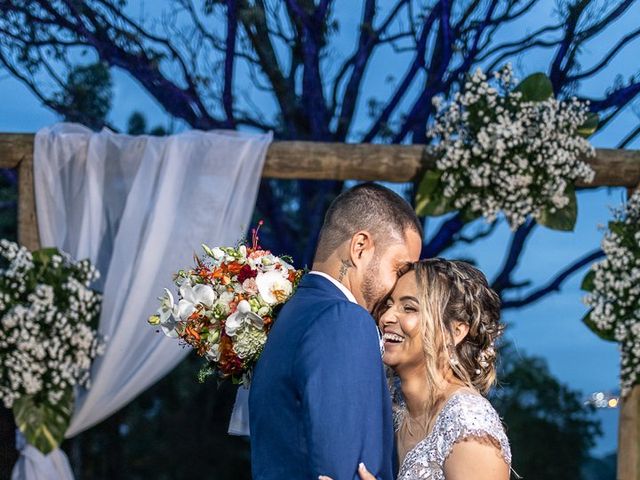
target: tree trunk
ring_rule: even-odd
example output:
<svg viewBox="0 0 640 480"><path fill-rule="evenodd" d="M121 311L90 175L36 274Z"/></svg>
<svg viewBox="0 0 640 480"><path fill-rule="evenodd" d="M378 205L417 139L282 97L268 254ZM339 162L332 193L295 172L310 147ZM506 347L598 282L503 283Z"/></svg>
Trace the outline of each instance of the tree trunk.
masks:
<svg viewBox="0 0 640 480"><path fill-rule="evenodd" d="M4 408L4 406L0 406L0 479L9 479L11 476L11 472L18 458L18 454L15 443L15 430L16 428L12 412L11 410Z"/></svg>

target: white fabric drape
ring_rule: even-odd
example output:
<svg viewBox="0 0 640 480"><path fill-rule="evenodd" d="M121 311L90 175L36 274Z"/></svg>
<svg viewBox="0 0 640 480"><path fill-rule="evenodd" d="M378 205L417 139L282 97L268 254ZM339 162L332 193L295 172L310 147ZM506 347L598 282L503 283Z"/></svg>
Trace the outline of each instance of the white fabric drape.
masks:
<svg viewBox="0 0 640 480"><path fill-rule="evenodd" d="M91 389L79 393L67 437L71 437L96 424L126 404L172 369L188 352L146 324L146 318L157 309L162 288L171 284L171 273L191 264L194 252L200 252L202 243L213 245L234 245L247 230L254 206L265 156L272 136L223 131L189 132L162 138L146 136L134 137L105 131L94 133L79 125L62 123L39 131L36 136L34 155L34 177L39 231L42 246L56 246L77 259L88 258L100 269L103 300L99 331L108 339L105 354L93 363ZM21 469L20 462L33 462L32 458L22 455L16 468ZM17 478L41 479L28 475ZM73 478L65 475L53 478Z"/></svg>

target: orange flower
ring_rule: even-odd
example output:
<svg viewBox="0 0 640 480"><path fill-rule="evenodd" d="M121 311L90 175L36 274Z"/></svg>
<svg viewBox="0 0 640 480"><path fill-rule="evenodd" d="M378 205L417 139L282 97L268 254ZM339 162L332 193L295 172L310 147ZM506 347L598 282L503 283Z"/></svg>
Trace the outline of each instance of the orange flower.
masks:
<svg viewBox="0 0 640 480"><path fill-rule="evenodd" d="M236 275L241 271L243 267L244 266L237 262L233 262L226 265L226 269L228 273L232 275Z"/></svg>
<svg viewBox="0 0 640 480"><path fill-rule="evenodd" d="M288 280L293 284L296 279L297 274L295 270L291 269L288 274Z"/></svg>

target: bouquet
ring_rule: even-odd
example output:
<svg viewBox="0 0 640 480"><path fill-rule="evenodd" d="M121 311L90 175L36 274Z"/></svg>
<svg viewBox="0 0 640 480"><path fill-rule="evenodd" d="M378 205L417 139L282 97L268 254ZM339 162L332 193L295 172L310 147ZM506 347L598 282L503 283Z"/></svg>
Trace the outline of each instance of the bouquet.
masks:
<svg viewBox="0 0 640 480"><path fill-rule="evenodd" d="M158 311L149 318L149 324L160 327L165 335L175 338L193 347L197 354L208 359L208 366L201 371L201 380L209 374L215 374L220 379L231 378L234 383L248 385L253 368L262 351L278 310L292 295L303 272L294 268L287 257L278 257L258 245L258 229L253 229L253 241L251 245L242 242L235 247L209 247L203 244L204 256L195 258L195 268L179 271L173 279L178 290L177 301L169 289L165 289Z"/></svg>
<svg viewBox="0 0 640 480"><path fill-rule="evenodd" d="M56 249L44 249L33 252L3 238L0 242L0 375L0 399L7 408L12 408L17 424L29 443L45 454L56 448L63 438L71 417L75 386L90 387L90 369L92 361L104 351L104 342L96 331L101 301L100 295L89 288L92 282L98 278L98 273L88 260L76 262Z"/></svg>

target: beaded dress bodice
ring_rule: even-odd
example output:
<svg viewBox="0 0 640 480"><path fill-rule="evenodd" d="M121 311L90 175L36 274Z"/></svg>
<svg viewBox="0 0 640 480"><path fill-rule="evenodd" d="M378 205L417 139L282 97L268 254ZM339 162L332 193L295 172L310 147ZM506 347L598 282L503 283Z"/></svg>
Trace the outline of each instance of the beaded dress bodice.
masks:
<svg viewBox="0 0 640 480"><path fill-rule="evenodd" d="M446 403L438 415L430 433L411 450L406 455L401 465L398 480L444 480L444 464L455 443L470 438L487 438L499 446L506 463L510 466L511 462L511 454L508 440L501 421L497 413L485 397L466 391L461 391L453 394ZM406 413L404 405L396 405L394 416L394 422L397 431Z"/></svg>

